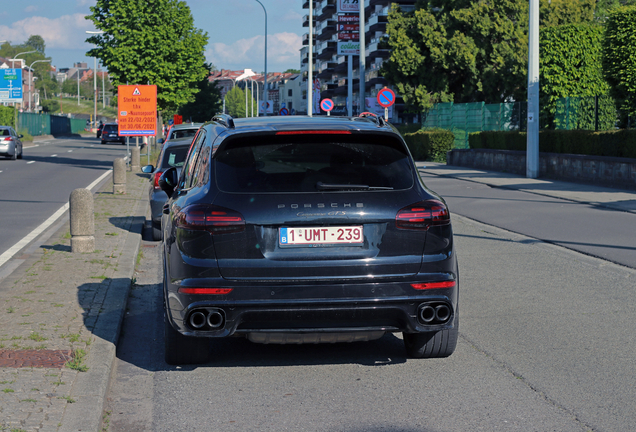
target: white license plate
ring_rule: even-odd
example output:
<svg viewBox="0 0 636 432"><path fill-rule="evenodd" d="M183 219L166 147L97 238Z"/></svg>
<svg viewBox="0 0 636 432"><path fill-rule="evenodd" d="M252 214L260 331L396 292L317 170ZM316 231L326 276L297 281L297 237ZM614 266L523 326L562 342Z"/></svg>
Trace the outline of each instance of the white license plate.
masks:
<svg viewBox="0 0 636 432"><path fill-rule="evenodd" d="M356 245L362 245L364 240L363 233L363 226L338 226L334 227L307 227L279 228L279 245L337 245L341 244Z"/></svg>

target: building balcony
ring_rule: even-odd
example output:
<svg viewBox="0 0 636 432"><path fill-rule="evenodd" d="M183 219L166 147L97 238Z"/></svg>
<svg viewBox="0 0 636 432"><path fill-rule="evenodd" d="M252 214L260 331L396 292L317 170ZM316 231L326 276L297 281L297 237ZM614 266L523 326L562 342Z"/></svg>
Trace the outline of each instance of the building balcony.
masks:
<svg viewBox="0 0 636 432"><path fill-rule="evenodd" d="M328 42L321 47L320 45L317 49L318 54L317 58L321 60L325 60L330 59L336 54L337 50L337 42Z"/></svg>
<svg viewBox="0 0 636 432"><path fill-rule="evenodd" d="M302 26L305 27L309 27L309 16L308 14L303 16L303 22ZM315 14L313 17L313 27L315 28L317 20Z"/></svg>
<svg viewBox="0 0 636 432"><path fill-rule="evenodd" d="M309 0L305 0L307 1L303 1L302 9L309 9ZM317 2L315 1L313 1L313 9L315 10L317 6Z"/></svg>
<svg viewBox="0 0 636 432"><path fill-rule="evenodd" d="M309 33L305 33L302 37L302 45L304 46L308 46L309 44ZM315 34L312 40L312 44L315 46L316 45L316 41Z"/></svg>

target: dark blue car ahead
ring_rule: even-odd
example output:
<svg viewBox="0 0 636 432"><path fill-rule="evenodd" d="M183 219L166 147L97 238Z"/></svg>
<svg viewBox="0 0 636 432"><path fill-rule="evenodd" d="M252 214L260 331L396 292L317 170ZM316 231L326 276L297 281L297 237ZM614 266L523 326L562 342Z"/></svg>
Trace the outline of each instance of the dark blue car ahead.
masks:
<svg viewBox="0 0 636 432"><path fill-rule="evenodd" d="M459 278L449 211L442 198L425 188L403 139L394 128L375 116L354 118L332 117L266 117L235 120L228 116L217 116L198 131L179 177L174 169L167 170L158 181L169 197L164 235L165 360L171 364L198 363L210 359L210 340L221 337L243 336L256 343L326 343L374 340L389 332L401 332L409 357L446 357L454 352L458 333L458 300Z"/></svg>

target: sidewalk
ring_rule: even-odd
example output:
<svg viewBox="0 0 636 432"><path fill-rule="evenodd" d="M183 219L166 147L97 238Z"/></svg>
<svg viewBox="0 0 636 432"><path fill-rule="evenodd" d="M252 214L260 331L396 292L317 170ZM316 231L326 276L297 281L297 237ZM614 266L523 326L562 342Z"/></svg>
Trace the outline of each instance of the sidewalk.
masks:
<svg viewBox="0 0 636 432"><path fill-rule="evenodd" d="M627 212L636 213L636 191L624 190L605 187L546 179L531 179L516 175L500 172L479 170L472 168L446 165L441 163L425 162L417 162L419 171L439 176L445 176L488 185L492 187L497 187L518 190L539 195L547 196L604 207Z"/></svg>
<svg viewBox="0 0 636 432"><path fill-rule="evenodd" d="M142 175L129 172L127 176L127 194L113 195L112 176L94 196L95 226L95 253L71 253L68 214L62 227L32 254L14 257L23 263L0 283L0 431L96 431L100 428L103 406L115 353L115 348L137 258L146 213L148 180Z"/></svg>

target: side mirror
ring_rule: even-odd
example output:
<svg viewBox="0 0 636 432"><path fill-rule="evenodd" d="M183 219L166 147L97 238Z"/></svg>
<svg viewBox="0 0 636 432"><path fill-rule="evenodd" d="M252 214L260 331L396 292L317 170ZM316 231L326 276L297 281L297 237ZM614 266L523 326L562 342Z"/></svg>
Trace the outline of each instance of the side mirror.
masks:
<svg viewBox="0 0 636 432"><path fill-rule="evenodd" d="M146 165L141 168L141 171L144 173L152 173L154 170L154 166L152 165Z"/></svg>
<svg viewBox="0 0 636 432"><path fill-rule="evenodd" d="M18 137L18 138L22 138L25 136L23 134L19 134Z"/></svg>
<svg viewBox="0 0 636 432"><path fill-rule="evenodd" d="M178 175L177 170L174 166L165 171L160 177L158 183L160 188L167 194L168 198L170 198L174 192L175 189L178 183Z"/></svg>

